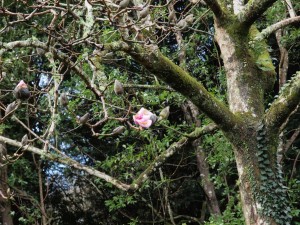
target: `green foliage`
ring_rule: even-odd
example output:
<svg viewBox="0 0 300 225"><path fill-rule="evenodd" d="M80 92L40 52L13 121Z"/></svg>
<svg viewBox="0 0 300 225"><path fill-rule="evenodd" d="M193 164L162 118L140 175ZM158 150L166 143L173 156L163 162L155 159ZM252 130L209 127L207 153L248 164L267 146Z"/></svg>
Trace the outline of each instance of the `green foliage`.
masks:
<svg viewBox="0 0 300 225"><path fill-rule="evenodd" d="M105 205L109 208L109 211L113 211L124 208L129 205L136 203L136 201L132 195L128 195L122 195L114 196L112 199L108 200L105 201Z"/></svg>
<svg viewBox="0 0 300 225"><path fill-rule="evenodd" d="M205 224L218 225L228 224L237 225L241 225L245 224L245 222L242 216L242 209L240 204L236 204L237 199L234 198L236 197L232 197L229 201L224 211L221 216L215 217L217 216L212 216L210 217L208 222L205 222Z"/></svg>
<svg viewBox="0 0 300 225"><path fill-rule="evenodd" d="M283 39L282 37L281 43L288 47L291 47L299 44L300 34L300 32L298 28L292 27L288 29L286 29L286 35L284 35Z"/></svg>
<svg viewBox="0 0 300 225"><path fill-rule="evenodd" d="M18 220L18 224L24 225L28 225L33 224L37 221L36 220L41 218L40 210L29 207L20 207L20 209L23 214L23 216L19 217Z"/></svg>
<svg viewBox="0 0 300 225"><path fill-rule="evenodd" d="M279 224L290 224L291 218L291 208L290 208L287 196L287 188L284 184L282 169L280 165L276 163L276 167L272 167L271 164L272 157L270 157L269 152L267 146L269 142L264 124L260 124L257 131L257 154L256 154L260 171L260 182L254 182L253 187L255 191L254 195L261 205L260 213L266 216L273 218Z"/></svg>
<svg viewBox="0 0 300 225"><path fill-rule="evenodd" d="M288 191L291 204L291 214L293 217L294 218L299 218L300 216L300 211L298 206L299 202L298 199L300 195L300 183L299 178L295 179L290 179L289 182L288 187L289 185L289 191ZM296 222L295 224L300 224ZM299 149L298 150L299 152Z"/></svg>
<svg viewBox="0 0 300 225"><path fill-rule="evenodd" d="M267 23L272 24L281 20L285 18L286 12L286 8L287 6L282 1L278 1L274 3L272 7L269 8L266 14Z"/></svg>
<svg viewBox="0 0 300 225"><path fill-rule="evenodd" d="M212 135L206 135L203 139L203 144L204 149L207 149L208 153L207 157L207 161L209 164L211 169L216 171L216 173L213 173L211 178L214 183L216 188L222 191L222 196L234 195L236 190L232 189L232 187L229 187L227 183L226 178L230 179L238 175L235 166L235 159L231 145L220 131Z"/></svg>

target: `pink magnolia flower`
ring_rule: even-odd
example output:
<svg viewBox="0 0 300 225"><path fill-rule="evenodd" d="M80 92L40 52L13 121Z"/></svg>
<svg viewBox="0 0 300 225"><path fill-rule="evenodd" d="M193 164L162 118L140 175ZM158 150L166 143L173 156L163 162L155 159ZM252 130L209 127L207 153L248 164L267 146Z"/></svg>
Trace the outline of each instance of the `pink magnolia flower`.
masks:
<svg viewBox="0 0 300 225"><path fill-rule="evenodd" d="M156 115L151 112L148 110L144 108L141 108L136 115L133 116L134 123L140 126L141 127L145 128L149 128L155 121Z"/></svg>

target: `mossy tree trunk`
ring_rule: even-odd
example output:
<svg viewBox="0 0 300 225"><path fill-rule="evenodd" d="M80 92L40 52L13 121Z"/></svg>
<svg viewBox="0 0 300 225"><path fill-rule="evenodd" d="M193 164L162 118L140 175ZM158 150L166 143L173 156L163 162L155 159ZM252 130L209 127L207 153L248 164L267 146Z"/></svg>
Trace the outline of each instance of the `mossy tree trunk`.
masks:
<svg viewBox="0 0 300 225"><path fill-rule="evenodd" d="M250 21L244 20L224 11L220 16L215 16L215 38L220 48L226 72L228 93L228 99L230 110L235 114L243 118L243 124L242 132L233 137L231 132L227 132L234 147L237 167L239 175L239 183L242 206L246 224L289 224L290 219L290 210L288 206L287 195L282 177L281 170L276 160L276 151L278 143L279 131L278 127L267 127L264 120L268 119L264 113L264 95L274 84L276 74L269 55L267 51L267 47L265 43L261 41L256 41L254 37L258 32Z"/></svg>

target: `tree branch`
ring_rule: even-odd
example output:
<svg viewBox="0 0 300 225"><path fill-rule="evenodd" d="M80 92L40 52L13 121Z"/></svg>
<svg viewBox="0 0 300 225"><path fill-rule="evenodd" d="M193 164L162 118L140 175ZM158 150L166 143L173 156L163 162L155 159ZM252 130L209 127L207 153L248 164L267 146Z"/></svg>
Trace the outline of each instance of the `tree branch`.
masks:
<svg viewBox="0 0 300 225"><path fill-rule="evenodd" d="M58 51L54 49L53 50L55 51L57 58L63 62L64 62L69 65L72 70L78 75L87 86L87 88L91 90L95 95L98 99L100 99L102 95L101 91L96 87L92 84L88 77L88 76L80 67L75 64L77 63L72 62L68 56L63 53Z"/></svg>
<svg viewBox="0 0 300 225"><path fill-rule="evenodd" d="M223 17L225 14L225 13L222 9L222 8L217 0L204 0L204 1L209 7L213 12L215 16L219 19Z"/></svg>
<svg viewBox="0 0 300 225"><path fill-rule="evenodd" d="M167 159L188 143L198 138L203 135L213 131L218 127L214 124L210 124L202 128L197 128L191 133L185 137L181 138L178 142L174 143L166 150L153 161L148 167L137 179L133 181L131 185L126 184L112 177L89 166L83 165L67 156L63 155L54 154L44 150L28 145L23 146L21 142L16 141L2 136L0 134L0 141L10 145L15 146L36 154L51 161L58 162L76 169L83 170L89 174L97 177L104 180L118 188L124 191L133 190L137 190L141 185L141 184L147 180L149 175Z"/></svg>
<svg viewBox="0 0 300 225"><path fill-rule="evenodd" d="M144 89L159 90L163 90L170 91L170 92L174 91L173 89L167 86L159 85L148 85L132 84L123 84L123 87L126 89L134 88L137 89Z"/></svg>
<svg viewBox="0 0 300 225"><path fill-rule="evenodd" d="M255 20L263 14L276 0L250 0L240 12L240 13L237 14L239 21L245 25L249 26L253 24Z"/></svg>
<svg viewBox="0 0 300 225"><path fill-rule="evenodd" d="M7 43L1 42L0 43L0 47L1 47L0 51L0 55L2 55L5 51L15 49L13 48L20 47L35 47L40 48L44 50L47 50L47 45L44 43L36 39L31 39L33 38L22 41L15 41Z"/></svg>
<svg viewBox="0 0 300 225"><path fill-rule="evenodd" d="M294 132L290 138L286 143L283 148L283 154L286 153L294 142L296 140L300 133L300 124L299 126Z"/></svg>
<svg viewBox="0 0 300 225"><path fill-rule="evenodd" d="M177 151L181 149L189 143L190 143L201 136L208 133L213 131L214 130L218 127L214 124L210 124L206 126L201 128L197 128L191 133L185 137L181 138L178 142L174 143L166 150L156 157L154 161L147 167L143 173L141 173L137 179L133 181L131 185L131 189L136 190L141 186L141 184L145 182L153 171L163 163L170 157L176 153Z"/></svg>
<svg viewBox="0 0 300 225"><path fill-rule="evenodd" d="M94 86L91 83L87 76L82 69L81 69L73 62L72 62L68 56L61 52L60 52L53 48L53 52L55 52L56 56L60 61L64 62L70 66L70 68L76 72L87 86L95 95L99 100L102 95L102 93ZM48 50L48 48L46 44L36 39L32 38L22 41L15 41L7 43L3 42L0 42L0 56L5 52L9 50L11 50L15 48L26 47L33 47L40 48L44 50Z"/></svg>
<svg viewBox="0 0 300 225"><path fill-rule="evenodd" d="M242 121L229 110L228 107L217 99L206 90L202 84L162 54L155 45L146 45L142 47L139 45L130 46L123 43L113 43L104 46L104 50L113 51L121 50L127 53L134 59L156 76L161 79L169 85L175 90L187 97L203 112L217 124L219 128L226 132L236 128L241 127Z"/></svg>
<svg viewBox="0 0 300 225"><path fill-rule="evenodd" d="M130 186L104 173L94 169L94 168L84 165L83 165L72 159L64 155L64 156L51 153L35 147L27 145L23 146L21 142L16 141L2 136L0 136L0 141L4 142L7 144L18 147L41 156L41 157L46 158L51 161L58 162L67 165L76 169L82 170L86 172L91 175L95 176L108 182L120 189L125 191L129 190Z"/></svg>
<svg viewBox="0 0 300 225"><path fill-rule="evenodd" d="M283 86L282 91L280 95L272 104L265 116L265 119L268 130L273 130L277 131L280 129L281 125L285 123L285 122L289 117L292 112L296 109L297 105L299 105L300 101L300 71L295 74L297 75L292 78L292 80L290 83L286 84L287 86Z"/></svg>
<svg viewBox="0 0 300 225"><path fill-rule="evenodd" d="M255 40L259 40L259 41L267 37L274 32L289 25L298 23L299 21L300 23L300 16L296 16L298 17L289 18L276 23L262 30L260 34L256 37L255 36Z"/></svg>

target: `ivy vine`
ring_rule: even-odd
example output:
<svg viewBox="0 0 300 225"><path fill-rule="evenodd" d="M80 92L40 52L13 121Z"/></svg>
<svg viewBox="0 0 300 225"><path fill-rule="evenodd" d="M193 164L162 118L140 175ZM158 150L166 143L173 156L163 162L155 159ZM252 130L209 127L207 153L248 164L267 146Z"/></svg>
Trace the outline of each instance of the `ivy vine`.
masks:
<svg viewBox="0 0 300 225"><path fill-rule="evenodd" d="M291 220L291 209L288 202L287 197L287 187L283 184L284 182L281 166L277 162L276 167L272 168L269 155L268 148L268 143L267 132L263 123L258 126L257 133L257 151L256 155L258 160L258 165L260 172L260 183L255 185L256 192L255 193L255 197L261 206L260 213L263 215L274 219L276 223L280 224L289 225Z"/></svg>

